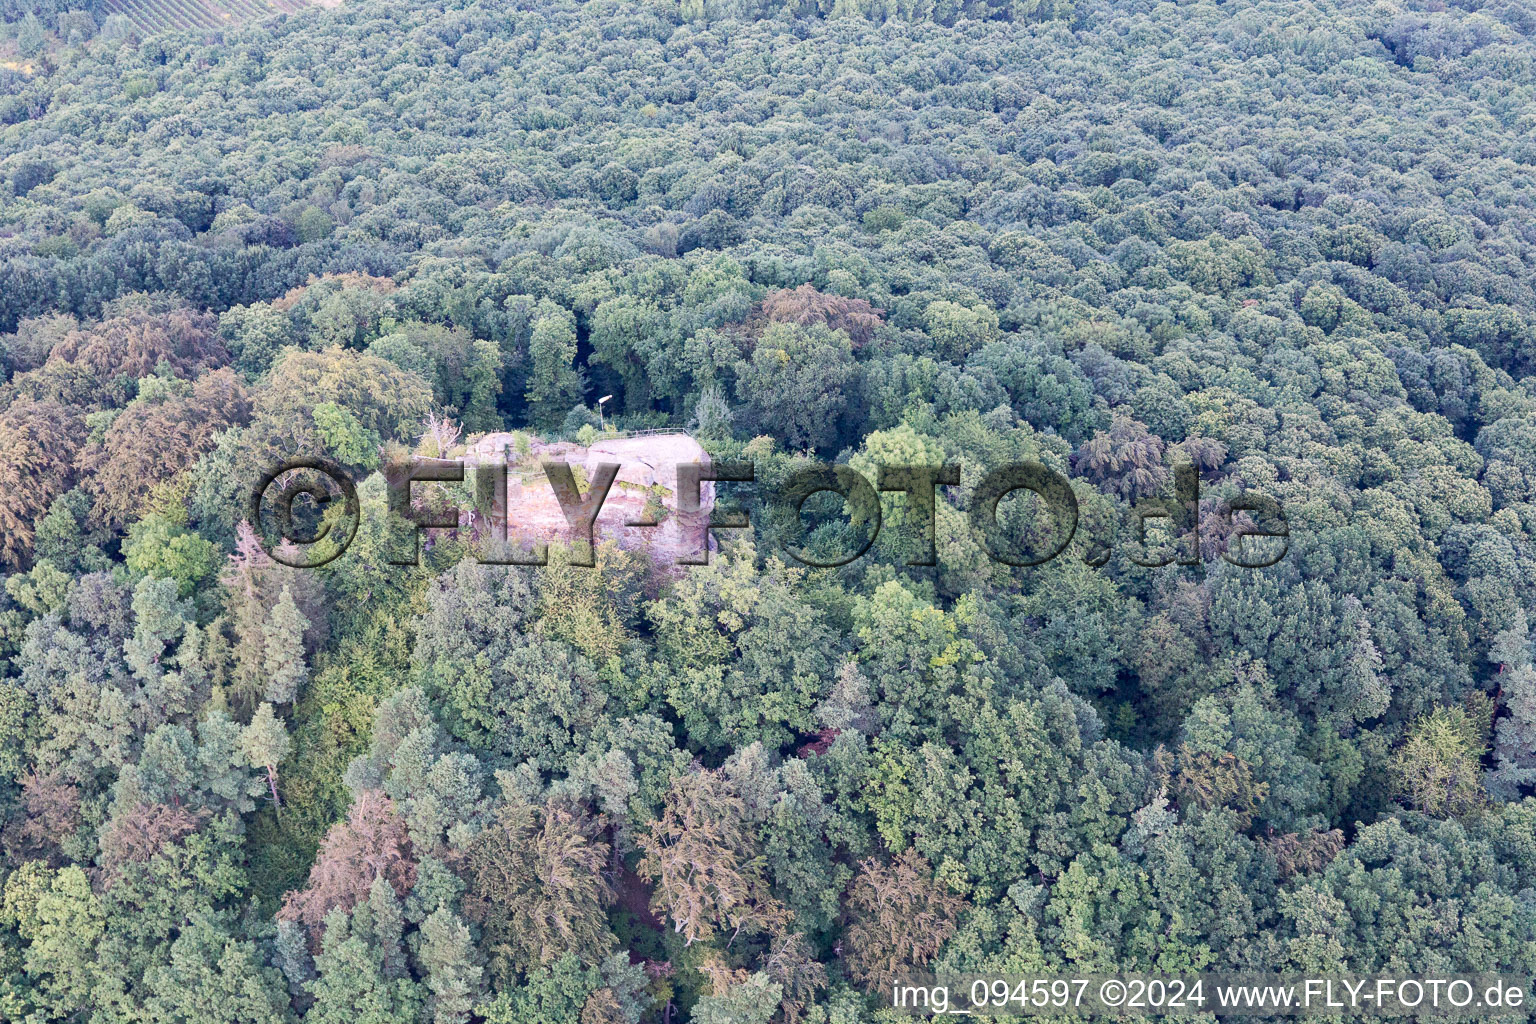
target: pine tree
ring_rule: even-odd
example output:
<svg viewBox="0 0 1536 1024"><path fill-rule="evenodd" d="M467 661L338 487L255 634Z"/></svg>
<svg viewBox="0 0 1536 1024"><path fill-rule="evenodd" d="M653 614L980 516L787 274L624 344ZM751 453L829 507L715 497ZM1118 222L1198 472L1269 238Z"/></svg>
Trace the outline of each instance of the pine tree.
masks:
<svg viewBox="0 0 1536 1024"><path fill-rule="evenodd" d="M46 43L46 34L42 23L34 13L28 13L22 21L16 35L18 52L24 57L34 57L41 53Z"/></svg>
<svg viewBox="0 0 1536 1024"><path fill-rule="evenodd" d="M698 437L709 439L730 439L735 417L726 399L723 391L718 384L711 384L705 388L698 398L689 422L689 431Z"/></svg>
<svg viewBox="0 0 1536 1024"><path fill-rule="evenodd" d="M148 994L146 1019L161 1021L217 1021L229 1024L287 1024L292 1018L278 972L265 965L255 944L229 935L210 911L197 910L170 948L169 964L149 967L143 978Z"/></svg>
<svg viewBox="0 0 1536 1024"><path fill-rule="evenodd" d="M1352 633L1350 648L1346 658L1343 686L1345 709L1356 723L1381 716L1388 708L1391 698L1390 686L1381 675L1383 660L1373 640L1370 623L1358 598L1346 597L1345 630Z"/></svg>
<svg viewBox="0 0 1536 1024"><path fill-rule="evenodd" d="M232 688L237 696L253 695L264 691L265 628L267 615L260 581L273 564L253 529L245 521L238 525L235 551L230 555L228 568L221 580L224 585L229 624L233 635L232 655L233 659Z"/></svg>
<svg viewBox="0 0 1536 1024"><path fill-rule="evenodd" d="M384 976L379 948L364 936L354 933L346 914L337 908L326 919L322 951L316 959L317 978L304 986L315 1000L303 1019L310 1024L394 1024L421 1019L426 993L422 986L406 978L389 979Z"/></svg>
<svg viewBox="0 0 1536 1024"><path fill-rule="evenodd" d="M275 806L281 806L276 784L277 766L291 751L291 741L283 724L274 714L271 704L263 703L258 709L249 725L242 730L240 737L240 749L248 764L252 767L264 769Z"/></svg>
<svg viewBox="0 0 1536 1024"><path fill-rule="evenodd" d="M124 643L124 660L140 682L150 683L157 680L163 671L161 660L166 651L166 645L182 634L191 615L190 603L178 601L175 580L147 576L135 587L132 605L135 623L133 636Z"/></svg>
<svg viewBox="0 0 1536 1024"><path fill-rule="evenodd" d="M850 659L841 665L830 693L816 709L817 721L827 729L835 733L850 729L867 732L871 728L873 719L869 682L860 670L856 661Z"/></svg>
<svg viewBox="0 0 1536 1024"><path fill-rule="evenodd" d="M210 694L208 660L204 653L205 635L194 623L189 622L174 657L176 671L165 672L154 686L145 685L146 696L160 707L167 716L185 715L200 707Z"/></svg>
<svg viewBox="0 0 1536 1024"><path fill-rule="evenodd" d="M1490 646L1488 660L1499 667L1501 671L1507 668L1516 668L1530 665L1532 661L1532 653L1528 619L1523 608L1517 608L1511 624L1505 629L1496 634Z"/></svg>
<svg viewBox="0 0 1536 1024"><path fill-rule="evenodd" d="M308 997L303 986L315 977L314 962L309 947L308 937L303 927L293 920L278 920L275 941L276 963L288 981L290 993L296 997L301 997L307 1002Z"/></svg>
<svg viewBox="0 0 1536 1024"><path fill-rule="evenodd" d="M1507 714L1497 722L1496 749L1501 768L1529 769L1536 766L1536 670L1529 663L1504 670L1498 678Z"/></svg>
<svg viewBox="0 0 1536 1024"><path fill-rule="evenodd" d="M232 662L227 694L233 707L244 712L252 711L258 702L269 698L268 630L284 589L288 590L303 622L303 650L317 650L324 641L327 631L324 588L314 573L279 565L266 552L260 539L247 523L241 522L236 529L236 545L222 576L225 609L219 636L212 638L208 649L224 643L223 629L228 629L228 657L220 652L216 660L221 677L224 660Z"/></svg>
<svg viewBox="0 0 1536 1024"><path fill-rule="evenodd" d="M304 654L304 634L310 623L297 606L288 587L284 586L281 594L263 631L265 656L264 665L267 674L266 687L266 699L274 703L292 703L297 697L300 688L309 676Z"/></svg>
<svg viewBox="0 0 1536 1024"><path fill-rule="evenodd" d="M429 1003L434 1024L466 1024L479 991L482 968L474 962L475 949L467 927L448 908L439 908L426 918L420 927L421 939L419 958L425 971L426 983L432 994Z"/></svg>
<svg viewBox="0 0 1536 1024"><path fill-rule="evenodd" d="M381 874L376 876L369 890L367 905L371 913L373 937L381 952L383 974L389 978L404 977L408 970L402 941L404 921L400 902L391 884Z"/></svg>

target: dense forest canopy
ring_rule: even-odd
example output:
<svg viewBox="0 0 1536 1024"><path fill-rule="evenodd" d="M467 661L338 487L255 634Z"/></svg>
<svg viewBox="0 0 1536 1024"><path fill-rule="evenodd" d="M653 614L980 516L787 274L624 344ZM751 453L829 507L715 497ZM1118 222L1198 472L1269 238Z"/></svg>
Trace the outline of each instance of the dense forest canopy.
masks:
<svg viewBox="0 0 1536 1024"><path fill-rule="evenodd" d="M1526 2L915 0L449 3L351 0L219 33L137 37L119 29L0 70L0 1013L4 1021L841 1024L888 1019L872 992L908 971L1536 972L1536 211L1536 14ZM611 430L686 429L718 460L753 461L760 486L730 491L753 525L721 537L708 565L663 572L640 551L601 545L594 568L479 565L466 537L438 534L417 566L390 566L384 463L405 454L449 456L488 431L590 443ZM847 464L873 482L883 466L959 464L936 506L937 565L909 566L916 511L899 491L882 495L885 529L863 559L813 570L785 555L796 525L764 497L816 462ZM247 490L276 459L333 459L357 478L363 516L351 550L319 570L278 565L243 518ZM1084 526L1064 556L1028 569L990 559L968 524L966 498L989 469L1029 460L1070 478ZM1192 465L1201 479L1198 557L1145 568L1125 522ZM1278 499L1291 529L1285 556L1264 570L1230 565L1222 503L1253 492ZM860 532L822 497L810 547L845 551ZM1000 506L1014 535L1041 539L1028 501Z"/></svg>

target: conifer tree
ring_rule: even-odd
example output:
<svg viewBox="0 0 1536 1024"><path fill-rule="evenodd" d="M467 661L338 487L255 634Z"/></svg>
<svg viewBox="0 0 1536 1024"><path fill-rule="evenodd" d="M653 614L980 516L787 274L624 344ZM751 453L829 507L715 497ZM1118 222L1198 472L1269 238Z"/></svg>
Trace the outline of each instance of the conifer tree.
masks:
<svg viewBox="0 0 1536 1024"><path fill-rule="evenodd" d="M787 924L791 914L768 893L764 857L748 823L744 804L721 772L698 770L675 779L662 814L638 840L644 855L639 867L640 874L657 882L652 908L669 917L687 944L712 935L723 927L736 933L764 931Z"/></svg>
<svg viewBox="0 0 1536 1024"><path fill-rule="evenodd" d="M1497 768L1490 776L1490 787L1500 795L1513 796L1520 786L1536 778L1536 667L1532 663L1531 643L1526 615L1522 608L1509 628L1497 634L1490 649L1489 660L1500 666L1496 680L1506 712L1496 722L1494 750L1497 758Z"/></svg>
<svg viewBox="0 0 1536 1024"><path fill-rule="evenodd" d="M553 803L537 808L520 800L509 803L499 814L496 823L480 832L464 854L470 883L463 902L465 916L482 927L493 971L503 979L533 966L548 963L567 953L575 953L591 963L610 950L614 942L604 911L614 894L603 874L611 849L600 837L602 822Z"/></svg>
<svg viewBox="0 0 1536 1024"><path fill-rule="evenodd" d="M1402 797L1413 808L1435 817L1449 817L1473 814L1486 804L1480 761L1486 751L1486 717L1480 723L1465 708L1441 708L1415 722L1402 746L1393 755L1391 766Z"/></svg>
<svg viewBox="0 0 1536 1024"><path fill-rule="evenodd" d="M366 903L371 919L373 938L380 950L383 974L389 978L405 977L408 969L403 944L404 921L400 902L393 888L381 873L376 876L370 888Z"/></svg>
<svg viewBox="0 0 1536 1024"><path fill-rule="evenodd" d="M281 807L276 781L278 764L287 757L291 749L291 742L284 724L275 716L271 704L263 703L240 735L240 749L246 761L251 767L263 769L266 773L268 783L275 806Z"/></svg>
<svg viewBox="0 0 1536 1024"><path fill-rule="evenodd" d="M420 959L431 996L428 1004L434 1024L466 1024L479 989L482 969L475 961L475 950L468 928L448 908L439 908L426 918L421 927Z"/></svg>
<svg viewBox="0 0 1536 1024"><path fill-rule="evenodd" d="M152 966L145 974L147 1019L170 1021L217 1021L229 1024L288 1024L293 1020L278 972L265 964L255 944L231 936L212 914L199 910L170 947L169 964Z"/></svg>
<svg viewBox="0 0 1536 1024"><path fill-rule="evenodd" d="M288 587L284 586L280 596L263 631L264 639L266 682L266 699L273 703L292 703L297 697L300 688L309 676L304 653L304 634L310 623L298 608Z"/></svg>
<svg viewBox="0 0 1536 1024"><path fill-rule="evenodd" d="M410 890L416 879L416 864L405 826L389 799L377 790L363 790L357 794L345 820L331 827L317 852L305 889L288 893L278 918L300 922L309 928L312 938L317 938L328 915L337 907L347 912L366 899L374 880L382 874L400 897Z"/></svg>
<svg viewBox="0 0 1536 1024"><path fill-rule="evenodd" d="M1391 697L1390 686L1382 675L1383 660L1372 638L1370 623L1359 600L1352 596L1346 599L1345 628L1349 635L1349 648L1345 663L1344 686L1346 709L1355 722L1363 722L1381 715L1388 709Z"/></svg>
<svg viewBox="0 0 1536 1024"><path fill-rule="evenodd" d="M309 947L308 936L301 925L292 920L278 920L275 939L276 963L287 980L291 995L307 1004L309 997L303 985L315 978L314 963Z"/></svg>
<svg viewBox="0 0 1536 1024"><path fill-rule="evenodd" d="M354 931L346 914L337 908L326 919L322 950L315 960L317 977L305 986L315 1001L303 1018L310 1024L396 1024L400 1021L419 1021L427 998L424 987L408 978L389 978L384 975L382 952L367 937Z"/></svg>
<svg viewBox="0 0 1536 1024"><path fill-rule="evenodd" d="M850 890L848 901L851 923L847 931L848 968L854 980L870 988L927 965L955 930L964 902L960 897L936 884L926 859L910 848L888 866L872 859L864 863Z"/></svg>

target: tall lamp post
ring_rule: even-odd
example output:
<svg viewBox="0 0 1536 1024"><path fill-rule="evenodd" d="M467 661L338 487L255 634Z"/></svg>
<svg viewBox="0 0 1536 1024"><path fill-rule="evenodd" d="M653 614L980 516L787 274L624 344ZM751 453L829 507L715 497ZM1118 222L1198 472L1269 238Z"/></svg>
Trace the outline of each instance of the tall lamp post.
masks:
<svg viewBox="0 0 1536 1024"><path fill-rule="evenodd" d="M606 430L603 414L603 406L613 397L611 394L601 397L598 401L600 420L600 428Z"/></svg>

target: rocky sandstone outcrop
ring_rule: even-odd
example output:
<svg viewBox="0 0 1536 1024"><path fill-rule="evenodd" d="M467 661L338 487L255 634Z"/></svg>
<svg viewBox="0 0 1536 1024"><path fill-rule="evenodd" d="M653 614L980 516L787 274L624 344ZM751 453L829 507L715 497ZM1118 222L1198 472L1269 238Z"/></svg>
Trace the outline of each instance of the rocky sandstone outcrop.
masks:
<svg viewBox="0 0 1536 1024"><path fill-rule="evenodd" d="M620 468L594 524L595 541L611 540L625 548L646 550L657 565L676 565L679 556L699 556L706 542L705 525L714 501L714 485L706 481L700 485L700 511L692 516L679 515L677 495L677 466L689 463L708 465L710 459L698 442L685 433L655 433L600 438L587 447L571 442L546 442L526 434L492 433L467 443L462 457L469 467L501 461L508 465L507 536L523 548L542 541L566 542L571 538L571 528L542 465L545 460L568 463L583 493L603 462L617 464ZM476 533L484 532L485 524L478 524ZM493 522L491 528L499 531L500 524Z"/></svg>

